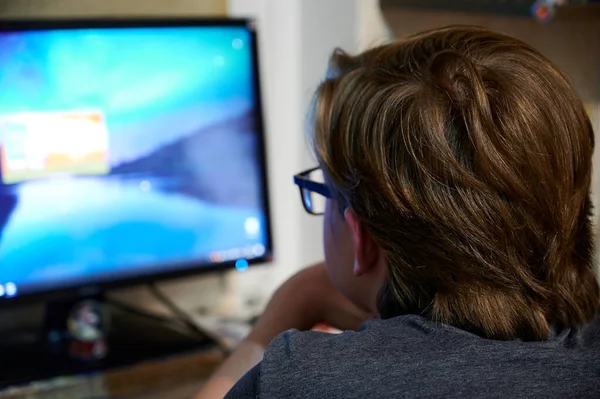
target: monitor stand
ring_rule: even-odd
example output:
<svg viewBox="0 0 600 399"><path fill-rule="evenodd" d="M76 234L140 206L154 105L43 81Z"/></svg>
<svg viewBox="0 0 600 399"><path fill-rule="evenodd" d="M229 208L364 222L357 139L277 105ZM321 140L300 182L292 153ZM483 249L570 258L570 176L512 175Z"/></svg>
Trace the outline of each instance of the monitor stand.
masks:
<svg viewBox="0 0 600 399"><path fill-rule="evenodd" d="M76 300L48 303L46 307L44 327L28 339L27 333L16 331L6 338L0 337L0 387L4 387L61 376L81 374L122 367L145 361L189 352L209 349L215 344L207 335L203 336L179 323L140 312L133 312L114 305L100 296L83 300ZM68 321L73 321L73 309L91 304L99 304L104 317L105 337L99 340L87 341L73 338L73 328L68 328Z"/></svg>

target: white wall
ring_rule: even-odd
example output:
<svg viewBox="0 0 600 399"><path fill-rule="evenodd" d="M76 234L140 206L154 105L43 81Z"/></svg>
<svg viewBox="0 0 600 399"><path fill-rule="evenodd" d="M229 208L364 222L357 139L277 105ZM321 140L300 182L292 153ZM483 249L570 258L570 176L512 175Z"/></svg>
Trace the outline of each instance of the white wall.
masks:
<svg viewBox="0 0 600 399"><path fill-rule="evenodd" d="M265 270L257 269L251 270L238 277L236 287L240 290L256 290L265 292L271 289L280 281L299 268L306 258L302 256L302 244L305 240L300 227L302 217L298 191L292 184L292 176L301 169L300 160L304 145L302 138L301 85L300 76L302 66L300 62L300 21L301 6L298 1L241 0L228 2L230 15L256 18L258 27L262 88L264 100L268 164L275 253L275 262Z"/></svg>
<svg viewBox="0 0 600 399"><path fill-rule="evenodd" d="M131 15L187 15L191 14L212 15L223 15L226 11L226 5L225 0L99 0L0 0L0 16L5 17L46 17L69 16L118 16L126 14Z"/></svg>
<svg viewBox="0 0 600 399"><path fill-rule="evenodd" d="M358 30L358 50L363 51L374 46L380 45L393 39L393 33L388 27L381 9L379 0L357 0Z"/></svg>
<svg viewBox="0 0 600 399"><path fill-rule="evenodd" d="M354 7L336 18L335 12L345 5L353 4L353 1L333 0L325 2L317 0L230 0L227 5L231 15L257 18L258 23L267 134L268 157L272 212L274 223L275 262L261 282L268 280L271 288L302 267L323 258L321 239L321 218L307 215L302 207L297 187L292 184L292 175L315 164L309 151L306 133L306 111L315 88L324 74L329 54L335 46L355 47L357 34ZM251 274L258 274L258 270L239 277L244 280L238 287L243 290L253 286Z"/></svg>
<svg viewBox="0 0 600 399"><path fill-rule="evenodd" d="M355 52L358 46L359 38L358 23L358 5L361 0L352 1L344 0L301 0L300 26L298 62L301 67L298 72L300 85L299 98L300 114L302 118L299 124L300 129L297 134L302 146L298 167L302 170L316 165L316 161L309 146L310 122L306 116L307 111L314 96L315 91L325 75L330 55L337 46L349 52ZM296 212L300 212L300 222L298 231L301 236L301 262L308 262L323 259L322 231L322 217L311 216L306 214L297 195ZM289 151L298 151L294 147Z"/></svg>

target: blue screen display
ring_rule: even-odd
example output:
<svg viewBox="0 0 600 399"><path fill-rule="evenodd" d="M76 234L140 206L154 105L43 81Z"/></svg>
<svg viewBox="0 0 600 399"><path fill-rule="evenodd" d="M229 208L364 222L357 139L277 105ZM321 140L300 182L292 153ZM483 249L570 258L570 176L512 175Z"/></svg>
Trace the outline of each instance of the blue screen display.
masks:
<svg viewBox="0 0 600 399"><path fill-rule="evenodd" d="M0 297L166 272L241 259L264 257L268 247L261 154L261 136L258 128L251 32L241 26L76 29L0 32Z"/></svg>

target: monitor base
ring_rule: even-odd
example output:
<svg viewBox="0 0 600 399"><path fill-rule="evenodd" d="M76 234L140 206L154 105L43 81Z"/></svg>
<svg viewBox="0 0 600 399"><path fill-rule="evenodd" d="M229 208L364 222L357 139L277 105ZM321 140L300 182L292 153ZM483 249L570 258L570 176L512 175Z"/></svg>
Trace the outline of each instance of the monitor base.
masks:
<svg viewBox="0 0 600 399"><path fill-rule="evenodd" d="M0 338L0 387L13 386L60 376L84 374L123 367L146 361L194 351L205 350L214 347L214 342L207 336L202 336L174 319L155 317L139 312L131 312L118 307L101 297L85 299L100 304L104 314L105 337L97 340L87 341L76 338L73 329L68 327L69 320L73 320L73 309L81 304L81 301L56 302L46 305L45 327L36 334L15 331L6 339ZM98 347L91 346L92 342L101 343Z"/></svg>

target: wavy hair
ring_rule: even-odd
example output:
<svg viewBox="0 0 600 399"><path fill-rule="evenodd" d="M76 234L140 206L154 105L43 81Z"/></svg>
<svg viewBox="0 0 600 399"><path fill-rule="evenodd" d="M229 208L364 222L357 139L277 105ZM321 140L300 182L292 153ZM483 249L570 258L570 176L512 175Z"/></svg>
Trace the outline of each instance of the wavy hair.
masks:
<svg viewBox="0 0 600 399"><path fill-rule="evenodd" d="M590 189L594 140L591 124L582 104L566 76L531 46L515 38L480 28L459 26L432 30L352 56L338 50L331 57L329 75L317 90L314 112L314 150L340 207L350 206L386 254L387 278L378 298L379 311L383 319L406 313L420 314L437 322L452 325L491 339L544 340L552 328L571 328L591 320L599 310L600 294L593 268Z"/></svg>

